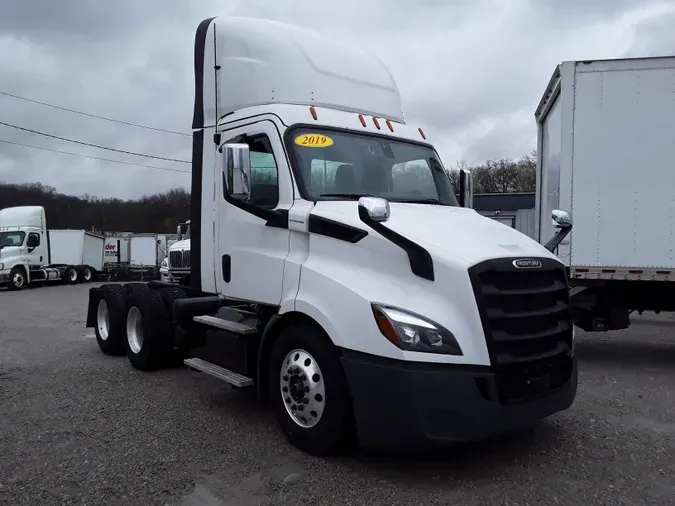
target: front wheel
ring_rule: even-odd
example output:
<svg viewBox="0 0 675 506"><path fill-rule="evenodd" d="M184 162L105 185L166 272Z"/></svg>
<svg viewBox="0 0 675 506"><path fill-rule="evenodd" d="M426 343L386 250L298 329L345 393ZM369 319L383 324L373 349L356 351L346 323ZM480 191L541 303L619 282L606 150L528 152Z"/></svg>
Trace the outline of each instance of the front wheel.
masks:
<svg viewBox="0 0 675 506"><path fill-rule="evenodd" d="M13 267L10 272L10 276L8 284L8 289L14 291L19 291L26 287L27 282L25 271L19 267Z"/></svg>
<svg viewBox="0 0 675 506"><path fill-rule="evenodd" d="M316 456L335 454L350 447L354 439L352 405L346 380L335 348L320 328L308 324L297 324L283 330L274 345L270 361L269 392L276 419L290 442L303 451Z"/></svg>

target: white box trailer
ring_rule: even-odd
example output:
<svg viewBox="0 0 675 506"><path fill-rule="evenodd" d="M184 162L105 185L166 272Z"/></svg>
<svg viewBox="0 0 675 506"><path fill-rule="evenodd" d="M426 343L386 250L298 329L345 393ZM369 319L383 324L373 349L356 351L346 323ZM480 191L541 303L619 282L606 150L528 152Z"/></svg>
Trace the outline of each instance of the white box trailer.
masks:
<svg viewBox="0 0 675 506"><path fill-rule="evenodd" d="M551 217L553 209L568 211L575 224L571 233L557 248L558 257L568 266L576 324L587 330L614 330L628 327L631 310L675 310L675 172L671 169L675 154L675 57L646 58L564 62L556 68L535 114L538 125L538 172L536 194L536 231L539 242L547 241L554 232Z"/></svg>
<svg viewBox="0 0 675 506"><path fill-rule="evenodd" d="M65 265L89 265L98 271L102 269L104 262L104 254L105 238L84 230L48 230L51 255L51 263Z"/></svg>
<svg viewBox="0 0 675 506"><path fill-rule="evenodd" d="M158 234L134 234L130 237L129 248L129 261L132 266L158 266Z"/></svg>

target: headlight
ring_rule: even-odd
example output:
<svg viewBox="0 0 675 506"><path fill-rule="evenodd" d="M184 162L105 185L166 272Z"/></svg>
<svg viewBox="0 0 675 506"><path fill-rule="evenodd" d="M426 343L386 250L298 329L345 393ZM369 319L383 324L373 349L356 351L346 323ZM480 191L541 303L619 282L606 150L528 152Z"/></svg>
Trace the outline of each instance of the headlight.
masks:
<svg viewBox="0 0 675 506"><path fill-rule="evenodd" d="M452 333L440 325L419 315L397 308L372 304L373 313L379 329L384 336L395 345L401 349L409 351L455 355L462 355L461 349Z"/></svg>
<svg viewBox="0 0 675 506"><path fill-rule="evenodd" d="M166 257L161 263L161 267L168 267L168 260Z"/></svg>

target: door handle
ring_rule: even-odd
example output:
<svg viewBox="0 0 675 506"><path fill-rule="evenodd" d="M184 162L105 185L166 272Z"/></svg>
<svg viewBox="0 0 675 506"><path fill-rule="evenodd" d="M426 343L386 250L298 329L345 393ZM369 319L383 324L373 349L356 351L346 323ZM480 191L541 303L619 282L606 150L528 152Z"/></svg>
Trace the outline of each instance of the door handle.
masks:
<svg viewBox="0 0 675 506"><path fill-rule="evenodd" d="M231 256L228 254L222 256L221 260L222 262L222 274L223 280L227 283L229 283L231 279Z"/></svg>

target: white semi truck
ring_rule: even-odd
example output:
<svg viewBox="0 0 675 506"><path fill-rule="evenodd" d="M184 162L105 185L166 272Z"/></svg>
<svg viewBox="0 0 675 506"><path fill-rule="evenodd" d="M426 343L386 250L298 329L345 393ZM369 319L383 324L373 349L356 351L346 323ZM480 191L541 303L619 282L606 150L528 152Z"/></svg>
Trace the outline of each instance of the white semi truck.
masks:
<svg viewBox="0 0 675 506"><path fill-rule="evenodd" d="M178 240L169 247L167 256L162 262L160 268L160 279L165 282L174 283L189 282L190 268L190 219L184 223L180 223L177 228L177 232Z"/></svg>
<svg viewBox="0 0 675 506"><path fill-rule="evenodd" d="M22 290L31 284L42 284L48 282L64 282L70 284L93 281L103 266L105 238L84 230L47 230L45 209L39 206L20 206L0 209L0 285L14 291Z"/></svg>
<svg viewBox="0 0 675 506"><path fill-rule="evenodd" d="M466 207L471 202L469 173L463 173L459 204L439 156L423 130L405 122L398 90L390 72L377 57L303 29L261 19L209 18L198 26L194 50L195 82L191 222L191 266L189 284L181 287L159 282L103 285L90 291L87 326L94 328L99 346L107 354L126 353L133 367L142 370L156 369L177 360L240 388L255 388L262 399L269 402L286 437L298 447L317 456L336 452L355 441L368 446L418 447L423 444L477 440L540 420L571 406L577 390L577 371L566 274L563 264L539 243ZM557 214L561 226L569 226L563 213Z"/></svg>
<svg viewBox="0 0 675 506"><path fill-rule="evenodd" d="M589 331L607 331L627 328L630 324L629 314L633 311L675 311L675 172L671 168L675 155L675 144L671 138L675 128L675 57L562 62L557 66L535 113L538 126L538 170L536 196L537 237L540 242L547 241L553 231L548 218L553 210L566 210L576 224L570 234L557 248L558 257L567 265L575 325Z"/></svg>

